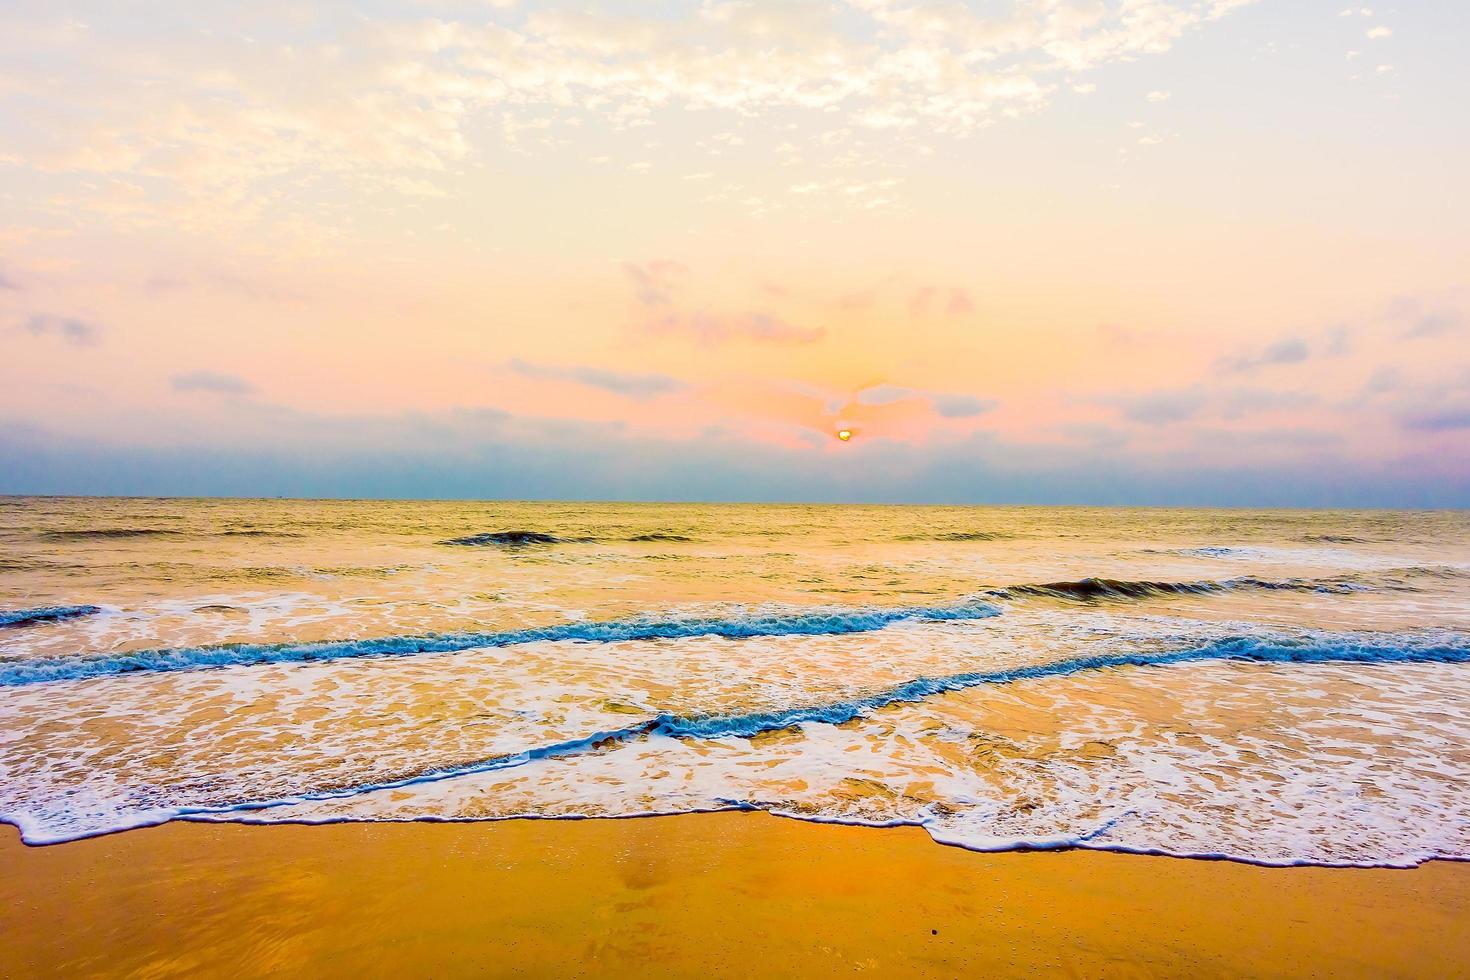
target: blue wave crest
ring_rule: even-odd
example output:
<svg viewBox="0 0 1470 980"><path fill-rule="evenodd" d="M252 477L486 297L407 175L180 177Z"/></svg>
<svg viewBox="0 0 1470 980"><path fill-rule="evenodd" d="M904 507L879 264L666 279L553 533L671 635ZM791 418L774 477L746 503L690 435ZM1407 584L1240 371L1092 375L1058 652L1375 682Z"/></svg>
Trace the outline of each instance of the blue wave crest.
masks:
<svg viewBox="0 0 1470 980"><path fill-rule="evenodd" d="M93 605L75 605L71 606L54 606L15 610L0 610L0 627L17 626L43 622L56 621L91 615L102 612L101 608Z"/></svg>
<svg viewBox="0 0 1470 980"><path fill-rule="evenodd" d="M563 623L551 626L492 632L463 632L306 643L236 644L69 656L0 659L0 688L137 673L153 673L276 663L326 661L366 657L453 653L477 648L500 647L546 641L608 642L712 636L734 639L775 636L848 634L876 631L905 620L957 620L980 619L998 615L1000 610L989 603L970 603L957 606L756 612L724 618L698 617Z"/></svg>

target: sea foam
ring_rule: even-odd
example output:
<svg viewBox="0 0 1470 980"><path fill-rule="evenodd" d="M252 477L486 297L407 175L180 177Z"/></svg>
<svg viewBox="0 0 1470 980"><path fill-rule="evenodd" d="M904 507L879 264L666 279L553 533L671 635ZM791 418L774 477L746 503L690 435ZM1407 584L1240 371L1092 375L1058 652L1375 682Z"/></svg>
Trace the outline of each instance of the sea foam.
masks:
<svg viewBox="0 0 1470 980"><path fill-rule="evenodd" d="M847 634L876 631L906 620L952 620L983 619L1000 613L994 604L973 602L951 606L925 607L752 611L724 617L685 617L566 623L506 631L464 632L303 643L246 644L141 650L128 652L54 657L31 657L0 660L0 687L86 679L136 673L154 673L278 663L330 661L369 657L454 653L478 648L510 646L538 642L611 642L685 638L706 636L733 639L768 636Z"/></svg>
<svg viewBox="0 0 1470 980"><path fill-rule="evenodd" d="M1294 637L1227 637L1186 649L1130 652L1079 657L1004 669L917 678L860 697L759 712L682 715L662 713L628 725L497 755L468 764L434 768L392 780L301 794L290 797L180 810L181 815L226 815L353 797L521 766L536 761L597 751L613 743L655 736L679 739L744 739L810 724L839 726L885 708L983 685L997 685L1121 668L1153 668L1205 661L1233 661L1272 664L1470 664L1470 636L1457 631L1436 630L1413 634L1316 634Z"/></svg>

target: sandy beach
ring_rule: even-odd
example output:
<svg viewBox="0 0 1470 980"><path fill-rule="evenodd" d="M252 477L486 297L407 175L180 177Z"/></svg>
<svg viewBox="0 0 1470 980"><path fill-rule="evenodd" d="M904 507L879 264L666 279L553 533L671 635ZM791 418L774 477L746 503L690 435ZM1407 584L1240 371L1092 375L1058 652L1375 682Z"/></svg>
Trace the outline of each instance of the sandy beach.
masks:
<svg viewBox="0 0 1470 980"><path fill-rule="evenodd" d="M49 847L27 848L7 827L0 853L0 973L6 976L723 976L912 975L942 977L1040 973L1082 976L1455 976L1470 962L1470 865L1435 861L1415 870L1265 869L1248 865L1087 852L980 854L936 845L919 830L812 825L763 815L734 813L649 819L307 826L172 825Z"/></svg>

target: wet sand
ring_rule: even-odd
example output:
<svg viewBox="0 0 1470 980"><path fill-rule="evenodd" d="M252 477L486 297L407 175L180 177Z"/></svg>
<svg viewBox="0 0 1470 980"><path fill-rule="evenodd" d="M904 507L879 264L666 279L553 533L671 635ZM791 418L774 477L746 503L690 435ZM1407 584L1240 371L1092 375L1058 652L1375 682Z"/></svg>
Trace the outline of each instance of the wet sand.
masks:
<svg viewBox="0 0 1470 980"><path fill-rule="evenodd" d="M917 829L872 830L735 813L650 819L439 824L363 824L314 827L178 824L51 847L25 848L12 827L0 838L0 977L104 975L179 976L814 976L853 973L947 977L1047 973L1086 976L1465 976L1470 967L1470 864L1436 862L1412 871L1288 869L1086 852L978 854L936 845Z"/></svg>

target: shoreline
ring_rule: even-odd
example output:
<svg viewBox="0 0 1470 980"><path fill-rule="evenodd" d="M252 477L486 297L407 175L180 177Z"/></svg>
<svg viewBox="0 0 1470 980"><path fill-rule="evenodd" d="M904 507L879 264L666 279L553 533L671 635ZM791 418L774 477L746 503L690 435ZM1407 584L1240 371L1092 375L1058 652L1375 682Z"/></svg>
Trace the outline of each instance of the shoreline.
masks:
<svg viewBox="0 0 1470 980"><path fill-rule="evenodd" d="M805 976L851 971L947 976L1026 972L1149 975L1454 975L1470 967L1470 863L1435 860L1411 869L1288 868L1082 850L982 853L937 844L919 828L869 828L781 819L764 813L725 812L644 819L255 825L179 822L54 845L26 846L13 826L0 831L0 975L388 975Z"/></svg>
<svg viewBox="0 0 1470 980"><path fill-rule="evenodd" d="M1304 869L1328 871L1412 871L1431 864L1470 864L1470 856L1436 855L1405 863L1286 861L1276 862L1220 852L1175 852L1162 849L1094 845L1083 839L1029 840L994 848L973 847L962 842L933 836L921 822L899 820L877 823L785 813L753 805L735 803L709 808L599 815L577 814L522 814L482 817L436 816L354 818L356 817L255 819L234 811L217 818L185 814L93 832L79 837L28 841L20 824L0 816L0 827L13 831L16 842L24 849L51 848L176 825L317 828L364 824L388 826L443 825L463 826L531 822L633 821L732 814L761 814L782 821L865 830L920 830L930 844L978 855L1037 854L1083 852L1175 861L1237 864L1262 870L1286 871ZM295 805L289 798L252 808L266 810ZM401 784L390 784L376 789L391 789Z"/></svg>

